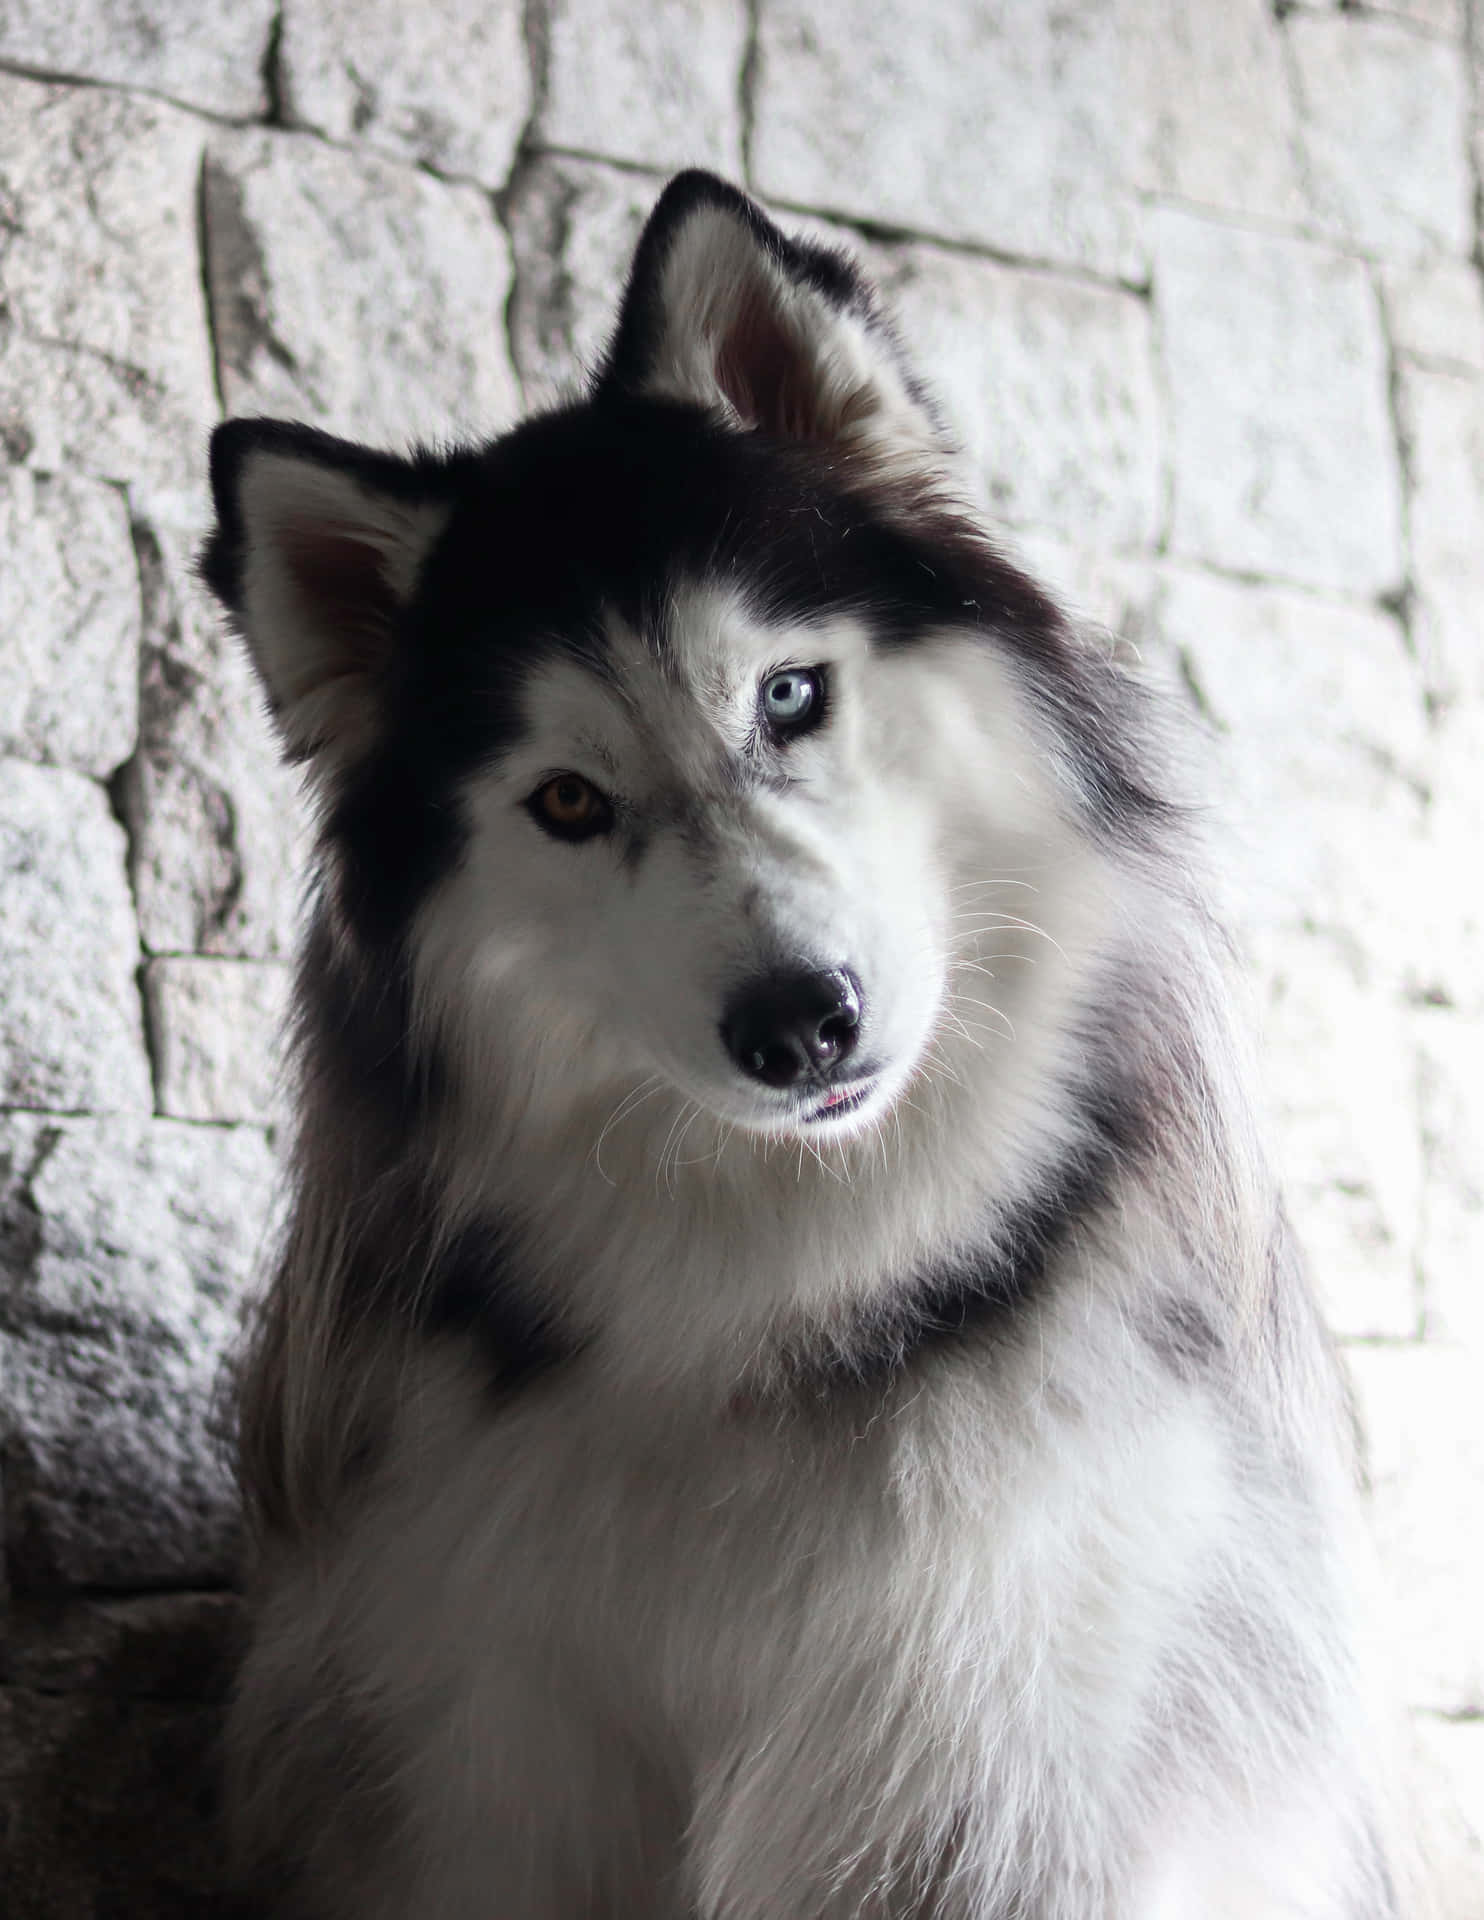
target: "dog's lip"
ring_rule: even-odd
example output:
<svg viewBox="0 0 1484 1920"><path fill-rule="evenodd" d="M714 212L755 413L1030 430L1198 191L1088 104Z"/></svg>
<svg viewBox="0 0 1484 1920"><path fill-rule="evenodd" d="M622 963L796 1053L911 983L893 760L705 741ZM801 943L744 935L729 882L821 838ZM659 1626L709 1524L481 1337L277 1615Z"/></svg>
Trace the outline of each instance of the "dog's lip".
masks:
<svg viewBox="0 0 1484 1920"><path fill-rule="evenodd" d="M808 1122L837 1118L863 1104L875 1087L876 1076L872 1075L841 1087L833 1089L823 1103L804 1116Z"/></svg>

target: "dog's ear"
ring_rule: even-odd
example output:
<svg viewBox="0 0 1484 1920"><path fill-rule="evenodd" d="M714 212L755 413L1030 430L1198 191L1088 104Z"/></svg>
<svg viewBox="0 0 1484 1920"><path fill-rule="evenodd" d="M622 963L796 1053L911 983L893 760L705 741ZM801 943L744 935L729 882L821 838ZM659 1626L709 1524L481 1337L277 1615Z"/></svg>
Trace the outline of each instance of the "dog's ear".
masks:
<svg viewBox="0 0 1484 1920"><path fill-rule="evenodd" d="M210 471L217 522L201 554L200 571L246 641L289 755L329 770L349 764L375 740L381 693L423 564L449 518L448 500L440 485L441 463L429 456L410 461L372 452L301 425L240 418L218 427L212 437Z"/></svg>
<svg viewBox="0 0 1484 1920"><path fill-rule="evenodd" d="M675 177L664 191L641 235L612 345L595 381L595 395L624 394L671 398L703 404L733 427L826 446L864 477L943 469L952 449L934 408L905 361L872 290L844 255L785 236L750 199L709 174L693 170Z"/></svg>

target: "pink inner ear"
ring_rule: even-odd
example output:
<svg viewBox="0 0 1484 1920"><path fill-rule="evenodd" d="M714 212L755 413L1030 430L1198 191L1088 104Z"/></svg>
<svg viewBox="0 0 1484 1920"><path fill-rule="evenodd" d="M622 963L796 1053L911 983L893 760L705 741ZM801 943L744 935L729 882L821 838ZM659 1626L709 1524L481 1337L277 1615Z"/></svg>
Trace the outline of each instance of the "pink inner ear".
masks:
<svg viewBox="0 0 1484 1920"><path fill-rule="evenodd" d="M324 678L377 671L388 655L399 603L386 575L385 558L379 548L343 524L294 524L281 530L280 543L284 564L299 597L305 618L326 648Z"/></svg>
<svg viewBox="0 0 1484 1920"><path fill-rule="evenodd" d="M721 390L744 424L785 438L819 440L834 438L839 424L827 417L814 365L796 334L781 318L768 290L755 282L743 294L717 347L714 373Z"/></svg>

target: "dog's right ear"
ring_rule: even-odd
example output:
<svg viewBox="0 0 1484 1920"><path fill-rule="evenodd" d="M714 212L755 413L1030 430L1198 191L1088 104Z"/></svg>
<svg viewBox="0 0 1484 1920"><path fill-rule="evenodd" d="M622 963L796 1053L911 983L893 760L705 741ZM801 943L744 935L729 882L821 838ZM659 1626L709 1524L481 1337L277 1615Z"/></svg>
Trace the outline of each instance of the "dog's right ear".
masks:
<svg viewBox="0 0 1484 1920"><path fill-rule="evenodd" d="M421 570L449 517L449 501L440 484L442 463L429 456L408 460L369 451L299 424L239 418L218 427L212 437L210 471L217 522L201 554L200 575L224 605L248 647L290 758L312 759L323 772L349 765L373 743L379 728L381 694Z"/></svg>
<svg viewBox="0 0 1484 1920"><path fill-rule="evenodd" d="M594 398L616 395L693 401L729 428L808 444L830 455L840 481L868 488L908 482L931 493L955 470L956 452L929 395L910 368L872 288L845 255L784 234L749 197L709 174L691 170L674 178L661 195L639 240L612 342L593 385Z"/></svg>

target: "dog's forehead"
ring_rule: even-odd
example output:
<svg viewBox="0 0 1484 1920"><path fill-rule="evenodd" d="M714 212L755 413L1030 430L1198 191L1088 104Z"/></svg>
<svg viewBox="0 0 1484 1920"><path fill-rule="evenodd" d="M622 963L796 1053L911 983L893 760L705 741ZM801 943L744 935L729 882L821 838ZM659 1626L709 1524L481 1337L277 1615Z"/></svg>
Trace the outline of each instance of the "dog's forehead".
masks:
<svg viewBox="0 0 1484 1920"><path fill-rule="evenodd" d="M653 764L660 757L672 772L699 781L748 744L756 727L756 689L769 670L788 665L808 665L864 644L852 620L765 619L741 592L712 581L677 581L641 623L610 607L602 611L598 644L573 653L556 652L531 676L526 713L533 733L573 738L612 768L633 757Z"/></svg>
<svg viewBox="0 0 1484 1920"><path fill-rule="evenodd" d="M795 660L816 643L819 623L798 618L764 619L739 590L716 581L688 580L673 583L652 632L644 636L644 646L667 679L699 701L724 700L743 687L750 688L770 666Z"/></svg>

